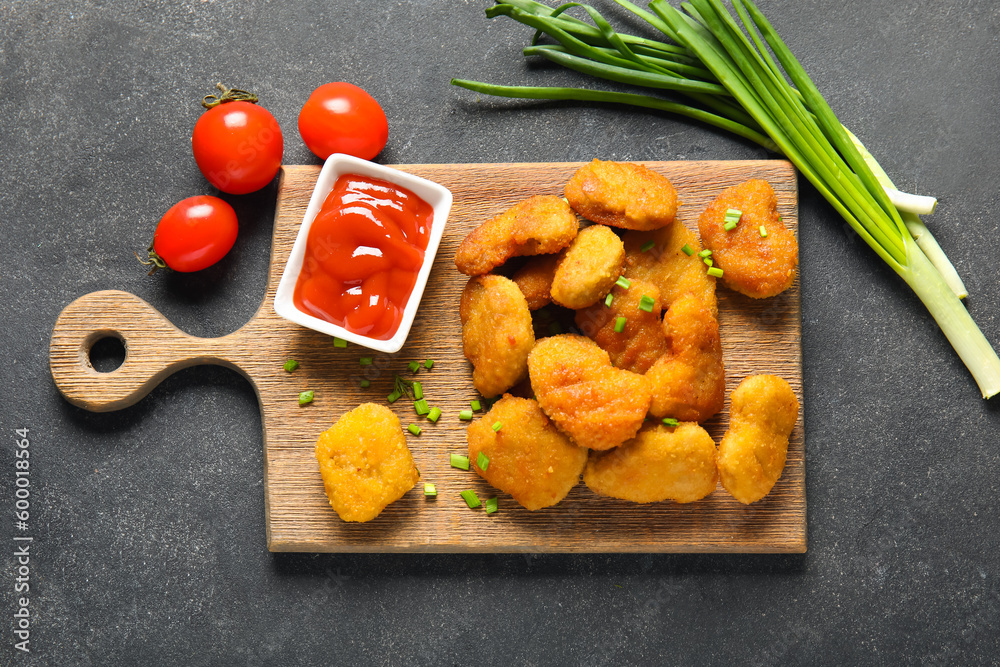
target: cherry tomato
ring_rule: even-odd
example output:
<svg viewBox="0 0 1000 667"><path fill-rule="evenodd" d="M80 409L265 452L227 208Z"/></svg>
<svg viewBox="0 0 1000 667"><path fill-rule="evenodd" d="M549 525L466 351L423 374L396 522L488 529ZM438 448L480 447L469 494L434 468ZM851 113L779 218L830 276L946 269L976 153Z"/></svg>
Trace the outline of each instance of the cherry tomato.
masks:
<svg viewBox="0 0 1000 667"><path fill-rule="evenodd" d="M258 190L270 183L280 167L283 153L283 138L277 121L266 109L248 101L230 101L219 104L203 113L196 123L192 135L194 157L201 171L211 184L222 191L231 194L244 194Z"/></svg>
<svg viewBox="0 0 1000 667"><path fill-rule="evenodd" d="M331 153L343 153L368 160L374 158L385 146L388 136L388 125L386 116L378 102L360 87L344 82L335 82L322 85L313 92L301 110L298 120L299 131L307 147L324 161Z"/></svg>
<svg viewBox="0 0 1000 667"><path fill-rule="evenodd" d="M158 223L149 255L151 262L156 265L153 269L167 267L179 272L190 272L202 270L216 263L233 247L237 236L238 226L235 211L228 203L216 197L202 195L187 198L172 206Z"/></svg>

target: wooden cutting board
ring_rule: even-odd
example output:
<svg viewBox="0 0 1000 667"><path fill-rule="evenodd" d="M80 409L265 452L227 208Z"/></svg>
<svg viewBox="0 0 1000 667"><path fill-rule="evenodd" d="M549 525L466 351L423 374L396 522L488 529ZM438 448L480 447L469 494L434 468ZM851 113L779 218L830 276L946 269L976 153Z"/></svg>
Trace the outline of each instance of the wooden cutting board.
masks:
<svg viewBox="0 0 1000 667"><path fill-rule="evenodd" d="M313 166L283 166L277 204L268 287L260 309L242 329L217 339L196 338L183 333L139 297L115 290L87 294L65 307L54 328L50 350L51 372L58 388L69 402L92 411L113 411L137 402L170 373L195 364L219 364L238 370L253 384L259 398L264 432L265 514L268 548L273 551L331 552L515 552L803 552L806 548L806 519L803 411L792 434L785 473L767 498L749 507L737 503L720 487L707 498L685 506L669 502L641 505L594 496L581 482L561 504L533 513L523 509L504 493L498 494L474 473L449 467L449 453L466 453L465 425L457 416L476 395L471 383L471 368L462 353L458 301L466 279L453 268L454 251L469 229L532 194L560 194L579 163L402 165L397 168L439 182L453 191L454 204L415 325L402 351L387 356L356 346L334 348L333 339L281 319L273 312L273 296L320 168ZM367 524L346 524L337 517L327 502L314 454L315 438L344 412L367 400L385 403L395 373L421 381L429 403L444 412L436 425L417 416L405 399L391 406L403 422L422 425L422 435L406 437L424 481L437 484L437 499L425 499L420 485ZM757 301L720 288L718 294L728 393L749 373L774 373L788 380L802 402L800 287L797 279L792 288L774 299ZM694 230L699 213L722 189L752 177L765 179L774 185L785 224L797 231L797 182L793 167L785 161L646 162L671 179L679 193L681 222ZM99 373L89 363L89 350L96 341L109 336L120 338L126 346L125 362L113 372ZM458 492L472 488L482 499L499 495L498 513L468 509ZM728 423L728 398L725 410L705 425L718 443ZM433 370L410 374L406 363L434 359ZM315 402L302 408L297 404L300 390L314 390ZM301 367L290 375L281 368L288 358L299 360ZM359 366L361 356L374 356L372 366ZM370 379L370 389L359 388L362 378Z"/></svg>

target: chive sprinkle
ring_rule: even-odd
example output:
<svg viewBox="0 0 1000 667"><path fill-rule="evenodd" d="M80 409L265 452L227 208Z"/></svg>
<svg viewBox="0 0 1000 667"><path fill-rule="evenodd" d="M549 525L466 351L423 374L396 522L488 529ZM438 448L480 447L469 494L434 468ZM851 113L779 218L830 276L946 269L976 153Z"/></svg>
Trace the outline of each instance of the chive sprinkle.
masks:
<svg viewBox="0 0 1000 667"><path fill-rule="evenodd" d="M421 427L415 424L410 424L407 429L411 434L415 435L420 435L421 431Z"/></svg>
<svg viewBox="0 0 1000 667"><path fill-rule="evenodd" d="M685 254L689 256L693 255L695 251L694 250L689 244L684 244L681 249Z"/></svg>
<svg viewBox="0 0 1000 667"><path fill-rule="evenodd" d="M473 418L473 411L468 409L460 411L459 416L460 419L466 421L471 421Z"/></svg>
<svg viewBox="0 0 1000 667"><path fill-rule="evenodd" d="M498 421L493 423L492 428L494 432L499 432L503 426L502 422Z"/></svg>
<svg viewBox="0 0 1000 667"><path fill-rule="evenodd" d="M440 417L442 413L441 409L435 406L431 407L427 417L430 421L436 423Z"/></svg>
<svg viewBox="0 0 1000 667"><path fill-rule="evenodd" d="M709 249L704 249L698 253L698 256L702 258L706 258L711 256L713 252Z"/></svg>
<svg viewBox="0 0 1000 667"><path fill-rule="evenodd" d="M299 393L298 403L301 406L311 403L314 399L314 390L308 390Z"/></svg>
<svg viewBox="0 0 1000 667"><path fill-rule="evenodd" d="M498 497L494 497L486 500L484 505L486 514L490 514L495 513L498 509Z"/></svg>
<svg viewBox="0 0 1000 667"><path fill-rule="evenodd" d="M470 489L460 492L460 494L470 509L476 508L480 506L481 502L476 494L473 490Z"/></svg>
<svg viewBox="0 0 1000 667"><path fill-rule="evenodd" d="M768 235L767 231L765 227L766 226L761 225L759 228L759 233L762 238L766 238Z"/></svg>
<svg viewBox="0 0 1000 667"><path fill-rule="evenodd" d="M285 362L283 367L285 371L290 373L296 370L299 366L299 362L293 359L290 359Z"/></svg>
<svg viewBox="0 0 1000 667"><path fill-rule="evenodd" d="M482 409L482 407L480 401L476 399L475 399L470 402L471 409L474 411L478 411Z"/></svg>
<svg viewBox="0 0 1000 667"><path fill-rule="evenodd" d="M617 317L615 322L614 329L615 333L622 333L626 324L627 318L623 317Z"/></svg>
<svg viewBox="0 0 1000 667"><path fill-rule="evenodd" d="M334 346L337 348L347 348L347 341L340 338L334 337Z"/></svg>
<svg viewBox="0 0 1000 667"><path fill-rule="evenodd" d="M651 313L655 304L654 299L645 294L641 296L639 304L639 308L647 313Z"/></svg>
<svg viewBox="0 0 1000 667"><path fill-rule="evenodd" d="M397 390L392 391L387 397L387 401L391 404L398 400L403 395Z"/></svg>
<svg viewBox="0 0 1000 667"><path fill-rule="evenodd" d="M363 366L373 365L373 357L366 356L359 358L359 364Z"/></svg>
<svg viewBox="0 0 1000 667"><path fill-rule="evenodd" d="M424 397L422 389L422 386L420 382L414 381L412 389L413 389L413 393L414 399L421 399Z"/></svg>
<svg viewBox="0 0 1000 667"><path fill-rule="evenodd" d="M437 493L435 484L429 483L424 483L424 495L428 497L436 497Z"/></svg>
<svg viewBox="0 0 1000 667"><path fill-rule="evenodd" d="M702 260L704 262L706 266L711 267L714 265L714 261L710 258L706 258Z"/></svg>
<svg viewBox="0 0 1000 667"><path fill-rule="evenodd" d="M737 227L737 222L733 221L729 221L731 222L726 222L724 225L724 229L727 231L731 231Z"/></svg>
<svg viewBox="0 0 1000 667"><path fill-rule="evenodd" d="M619 276L618 280L616 281L616 285L624 289L628 289L631 283L628 279L623 276Z"/></svg>
<svg viewBox="0 0 1000 667"><path fill-rule="evenodd" d="M450 454L450 465L453 467L465 470L469 470L470 462L468 457L463 455L455 454Z"/></svg>
<svg viewBox="0 0 1000 667"><path fill-rule="evenodd" d="M670 427L675 427L679 425L679 421L674 418L663 418L662 423Z"/></svg>
<svg viewBox="0 0 1000 667"><path fill-rule="evenodd" d="M418 372L420 365L417 361L413 361L409 362L408 367L411 372Z"/></svg>
<svg viewBox="0 0 1000 667"><path fill-rule="evenodd" d="M430 370L432 369L434 365L434 361L432 359L429 359L425 360L424 365L425 369Z"/></svg>
<svg viewBox="0 0 1000 667"><path fill-rule="evenodd" d="M714 266L707 269L707 274L720 279L723 275L723 270L720 268Z"/></svg>
<svg viewBox="0 0 1000 667"><path fill-rule="evenodd" d="M426 400L422 398L414 401L414 408L415 412L419 415L427 415L430 410Z"/></svg>
<svg viewBox="0 0 1000 667"><path fill-rule="evenodd" d="M644 253L652 249L655 245L655 241L651 240L646 241L648 242L643 243L641 247L640 246L640 251Z"/></svg>
<svg viewBox="0 0 1000 667"><path fill-rule="evenodd" d="M476 463L479 468L484 471L488 470L489 463L489 459L483 452L479 452L477 456Z"/></svg>
<svg viewBox="0 0 1000 667"><path fill-rule="evenodd" d="M606 296L605 301L605 305L606 307L610 307L613 301L613 295L610 293Z"/></svg>
<svg viewBox="0 0 1000 667"><path fill-rule="evenodd" d="M359 384L361 388L369 388L371 383L370 384L370 380L366 379L362 379Z"/></svg>

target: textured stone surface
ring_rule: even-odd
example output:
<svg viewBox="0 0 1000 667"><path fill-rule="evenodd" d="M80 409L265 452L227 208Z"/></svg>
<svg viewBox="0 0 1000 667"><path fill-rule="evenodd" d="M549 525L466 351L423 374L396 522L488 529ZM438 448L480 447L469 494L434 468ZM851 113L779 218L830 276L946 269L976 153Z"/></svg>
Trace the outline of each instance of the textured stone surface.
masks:
<svg viewBox="0 0 1000 667"><path fill-rule="evenodd" d="M238 374L214 367L183 370L130 410L97 416L72 408L57 395L47 371L48 332L61 308L78 295L105 287L128 290L149 301L183 330L208 337L235 330L255 312L265 283L274 190L233 198L242 226L236 248L220 265L198 275L146 277L131 253L145 248L161 213L184 196L213 192L196 168L187 143L203 97L218 80L256 90L285 130L285 163L316 162L296 135L296 113L315 85L347 79L371 91L390 119L390 139L381 162L466 162L765 158L760 148L691 122L633 109L486 99L447 85L452 75L504 83L574 82L577 76L523 61L519 54L532 32L506 19L485 20L486 1L101 3L71 0L8 2L0 5L0 338L5 360L0 377L0 539L4 540L0 664L567 664L734 663L738 664L989 663L1000 653L1000 520L997 516L1000 403L982 401L970 377L922 307L805 182L802 187L801 222L809 551L804 556L355 556L270 554L264 548L261 433L255 395ZM848 126L865 141L900 187L941 197L931 225L970 288L969 308L990 340L1000 341L997 129L1000 125L1000 11L992 2L761 0L764 9ZM13 650L13 429L25 427L31 434L31 556L31 656Z"/></svg>

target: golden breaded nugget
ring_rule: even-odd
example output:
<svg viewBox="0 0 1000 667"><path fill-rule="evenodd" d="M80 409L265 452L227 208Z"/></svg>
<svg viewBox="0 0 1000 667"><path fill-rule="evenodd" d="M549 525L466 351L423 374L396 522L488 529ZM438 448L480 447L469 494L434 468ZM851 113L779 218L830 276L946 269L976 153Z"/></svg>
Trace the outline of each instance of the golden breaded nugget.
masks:
<svg viewBox="0 0 1000 667"><path fill-rule="evenodd" d="M772 375L747 376L731 396L730 425L719 447L718 466L723 487L740 503L749 504L759 500L767 495L781 476L787 456L788 440L798 416L799 404L794 392L784 379Z"/></svg>
<svg viewBox="0 0 1000 667"><path fill-rule="evenodd" d="M654 283L658 287L662 304L665 309L683 295L690 293L695 295L717 315L716 280L707 275L707 267L698 255L702 249L696 235L679 222L652 232L628 231L622 236L626 252L625 276L630 279L636 278ZM692 255L686 254L682 249L686 245L692 250Z"/></svg>
<svg viewBox="0 0 1000 667"><path fill-rule="evenodd" d="M597 494L641 503L657 502L670 499L683 504L701 499L713 492L717 485L716 448L712 437L697 423L683 422L673 428L662 425L647 425L633 438L614 450L591 453L583 478L586 485Z"/></svg>
<svg viewBox="0 0 1000 667"><path fill-rule="evenodd" d="M718 321L711 311L696 297L689 294L675 301L664 316L663 329L669 341L669 351L656 361L646 374L652 395L650 413L658 417L671 417L684 421L705 421L723 408L725 393L725 376Z"/></svg>
<svg viewBox="0 0 1000 667"><path fill-rule="evenodd" d="M535 342L531 316L526 300L515 283L503 276L490 274L471 278L462 292L459 315L462 323L463 350L466 357L473 365L473 385L487 399L504 392L527 376L527 358Z"/></svg>
<svg viewBox="0 0 1000 667"><path fill-rule="evenodd" d="M528 361L531 384L541 408L557 427L572 438L576 444L592 449L611 449L635 435L642 424L649 406L650 396L645 377L611 366L609 355L588 338L573 334L562 334L540 340L531 351Z"/></svg>
<svg viewBox="0 0 1000 667"><path fill-rule="evenodd" d="M749 297L760 298L775 296L790 287L794 281L798 259L798 246L794 234L783 224L777 211L777 200L773 189L766 181L754 179L726 189L708 207L699 219L699 230L706 247L710 249L715 266L723 270L722 280L726 286ZM730 208L742 212L736 227L730 230L724 228L725 215ZM766 230L766 237L761 235L760 226Z"/></svg>
<svg viewBox="0 0 1000 667"><path fill-rule="evenodd" d="M485 274L515 256L556 253L568 246L577 234L578 224L576 216L563 199L555 196L533 196L482 224L467 235L456 251L455 264L461 273L472 276Z"/></svg>
<svg viewBox="0 0 1000 667"><path fill-rule="evenodd" d="M415 485L419 477L398 418L386 407L371 403L365 403L346 413L330 428L320 435L315 446L315 452L329 502L342 520L349 522L364 522L376 518L386 506L400 498Z"/></svg>
<svg viewBox="0 0 1000 667"><path fill-rule="evenodd" d="M585 308L604 298L621 274L625 256L624 247L620 238L609 228L603 225L591 225L580 230L576 238L560 256L551 286L551 299L558 304L573 309Z"/></svg>
<svg viewBox="0 0 1000 667"><path fill-rule="evenodd" d="M667 339L664 333L661 318L660 294L658 288L652 283L633 278L628 288L616 286L611 290L612 302L608 307L603 299L591 307L576 311L575 322L581 331L608 353L614 366L634 373L643 374L669 349ZM626 322L621 333L614 331L617 317L626 317ZM650 298L649 311L642 308L644 296Z"/></svg>
<svg viewBox="0 0 1000 667"><path fill-rule="evenodd" d="M531 258L511 276L525 297L530 310L538 310L551 302L551 286L560 255L556 254L550 255L538 255Z"/></svg>
<svg viewBox="0 0 1000 667"><path fill-rule="evenodd" d="M628 163L606 162L595 159L575 172L565 188L566 199L574 210L588 220L625 229L650 230L670 225L674 220L677 209L677 192L668 179L640 164Z"/></svg>
<svg viewBox="0 0 1000 667"><path fill-rule="evenodd" d="M554 505L561 501L578 482L587 460L587 450L575 444L552 424L534 400L514 397L508 394L495 403L486 415L469 425L467 432L470 460L475 471L493 486L511 495L519 504L532 511ZM480 453L488 459L485 470L478 463ZM494 430L493 424L501 424L500 430Z"/></svg>

